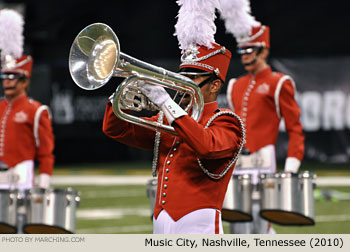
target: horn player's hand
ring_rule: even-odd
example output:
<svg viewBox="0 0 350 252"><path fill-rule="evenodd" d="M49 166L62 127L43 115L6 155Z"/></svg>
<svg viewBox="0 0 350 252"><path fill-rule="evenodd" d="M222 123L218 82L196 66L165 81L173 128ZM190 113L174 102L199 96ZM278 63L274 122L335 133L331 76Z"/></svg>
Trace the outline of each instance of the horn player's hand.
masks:
<svg viewBox="0 0 350 252"><path fill-rule="evenodd" d="M160 108L168 99L172 99L171 98L170 96L162 86L145 83L144 82L141 86L140 84L140 89L143 94L156 105Z"/></svg>

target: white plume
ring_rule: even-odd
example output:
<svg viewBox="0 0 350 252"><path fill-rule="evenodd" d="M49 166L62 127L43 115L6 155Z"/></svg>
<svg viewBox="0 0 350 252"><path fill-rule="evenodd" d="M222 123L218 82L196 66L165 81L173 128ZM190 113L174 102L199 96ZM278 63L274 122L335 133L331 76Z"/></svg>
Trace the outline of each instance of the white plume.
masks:
<svg viewBox="0 0 350 252"><path fill-rule="evenodd" d="M251 35L251 28L256 27L262 25L257 21L255 19L251 14L251 9L249 0L221 0L221 7L220 11L221 13L221 17L225 23L226 31L233 34L236 39L237 39Z"/></svg>
<svg viewBox="0 0 350 252"><path fill-rule="evenodd" d="M17 12L13 10L8 9L4 9L0 11L0 48L2 56L6 55L10 55L16 58L21 58L23 51L23 45L24 41L23 32L24 21L22 15Z"/></svg>
<svg viewBox="0 0 350 252"><path fill-rule="evenodd" d="M177 3L180 7L179 12L177 17L178 19L177 23L175 26L175 36L177 36L179 43L179 48L183 51L192 45L198 44L209 48L213 48L212 43L215 43L214 35L216 31L216 27L214 21L216 17L215 13L215 9L220 7L219 0L178 0Z"/></svg>

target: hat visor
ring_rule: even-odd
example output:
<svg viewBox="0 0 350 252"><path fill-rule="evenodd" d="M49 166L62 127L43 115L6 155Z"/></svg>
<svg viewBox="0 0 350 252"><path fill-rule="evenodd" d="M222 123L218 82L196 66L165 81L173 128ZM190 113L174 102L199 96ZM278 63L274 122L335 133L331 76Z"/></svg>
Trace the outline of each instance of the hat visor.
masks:
<svg viewBox="0 0 350 252"><path fill-rule="evenodd" d="M196 76L200 76L211 75L212 73L199 69L195 68L187 67L183 67L185 68L181 68L178 72L180 74L185 75Z"/></svg>

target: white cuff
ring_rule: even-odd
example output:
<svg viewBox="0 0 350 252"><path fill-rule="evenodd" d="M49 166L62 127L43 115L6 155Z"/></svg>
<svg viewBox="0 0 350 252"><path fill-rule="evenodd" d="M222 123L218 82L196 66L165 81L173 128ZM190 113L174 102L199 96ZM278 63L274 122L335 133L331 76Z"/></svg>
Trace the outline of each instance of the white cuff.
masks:
<svg viewBox="0 0 350 252"><path fill-rule="evenodd" d="M289 172L296 173L298 170L300 166L301 162L297 158L293 157L288 157L285 162L284 172L285 170L285 172Z"/></svg>
<svg viewBox="0 0 350 252"><path fill-rule="evenodd" d="M187 115L187 113L175 102L170 98L166 100L161 107L162 111L163 111L170 125L172 124L174 120L183 116Z"/></svg>
<svg viewBox="0 0 350 252"><path fill-rule="evenodd" d="M50 184L50 177L51 177L50 175L45 173L41 173L40 175L39 173L39 187L42 188L46 189L49 188Z"/></svg>

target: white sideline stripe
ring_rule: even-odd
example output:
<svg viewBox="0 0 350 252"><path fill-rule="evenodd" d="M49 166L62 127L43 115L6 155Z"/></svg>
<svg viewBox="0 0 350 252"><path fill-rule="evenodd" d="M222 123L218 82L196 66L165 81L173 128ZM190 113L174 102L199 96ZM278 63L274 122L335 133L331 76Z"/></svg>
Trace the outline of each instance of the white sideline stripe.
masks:
<svg viewBox="0 0 350 252"><path fill-rule="evenodd" d="M145 191L135 190L109 190L107 191L93 191L83 192L85 193L81 196L85 199L105 198L112 198L131 197L142 197L147 195Z"/></svg>
<svg viewBox="0 0 350 252"><path fill-rule="evenodd" d="M319 186L349 186L350 184L350 177L345 177L335 176L333 177L320 177L316 178L316 185Z"/></svg>
<svg viewBox="0 0 350 252"><path fill-rule="evenodd" d="M152 180L152 176L133 176L129 175L119 176L120 175L104 176L100 175L96 176L89 175L81 176L82 175L74 176L70 176L54 175L51 179L51 184L54 185L146 185L151 178Z"/></svg>
<svg viewBox="0 0 350 252"><path fill-rule="evenodd" d="M147 185L149 180L154 178L151 176L143 176L121 175L103 176L99 175L97 176L87 175L83 176L79 175L74 176L74 175L70 176L60 175L54 175L51 179L51 185L107 185ZM332 176L330 177L317 177L315 181L317 186L350 186L350 177Z"/></svg>
<svg viewBox="0 0 350 252"><path fill-rule="evenodd" d="M316 219L316 223L319 222L335 222L350 221L350 215L324 215L322 216L316 216L315 221Z"/></svg>
<svg viewBox="0 0 350 252"><path fill-rule="evenodd" d="M95 233L105 233L103 234L110 233L129 233L133 232L137 233L147 231L153 231L153 225L134 225L132 226L120 226L108 227L96 228L82 229L78 229L77 228L76 233L80 234Z"/></svg>
<svg viewBox="0 0 350 252"><path fill-rule="evenodd" d="M80 219L118 219L122 218L127 215L147 216L151 216L150 208L146 209L147 208L107 208L105 209L96 209L78 210L76 216Z"/></svg>

